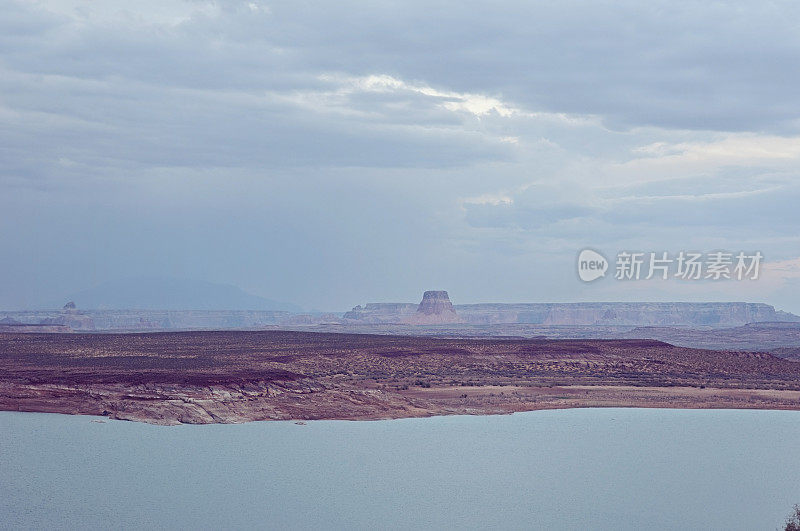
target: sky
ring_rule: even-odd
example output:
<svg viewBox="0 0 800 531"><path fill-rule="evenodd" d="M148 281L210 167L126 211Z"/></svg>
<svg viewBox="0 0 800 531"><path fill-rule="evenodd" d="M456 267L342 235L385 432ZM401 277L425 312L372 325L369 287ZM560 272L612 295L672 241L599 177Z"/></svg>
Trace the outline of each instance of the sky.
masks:
<svg viewBox="0 0 800 531"><path fill-rule="evenodd" d="M800 313L800 27L800 4L793 2L434 2L392 2L16 1L0 2L0 309L49 307L68 294L120 278L156 276L232 284L254 294L314 309L341 311L365 302L418 301L425 289L447 289L454 303L579 301L753 301ZM583 248L597 249L612 262L621 250L677 254L680 250L761 252L765 258L757 281L615 280L612 273L589 284L578 279L576 257Z"/></svg>

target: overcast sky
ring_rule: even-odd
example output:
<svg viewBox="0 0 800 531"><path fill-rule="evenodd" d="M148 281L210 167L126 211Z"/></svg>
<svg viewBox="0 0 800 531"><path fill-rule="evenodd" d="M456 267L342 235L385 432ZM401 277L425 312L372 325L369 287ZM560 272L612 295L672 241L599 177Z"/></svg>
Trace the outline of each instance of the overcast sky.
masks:
<svg viewBox="0 0 800 531"><path fill-rule="evenodd" d="M251 293L316 309L341 310L370 301L417 301L425 289L448 289L453 301L738 300L765 302L800 313L800 4L793 2L481 2L283 2L72 1L0 2L0 308L34 308L106 281L139 276L164 276L235 284ZM577 278L575 257L584 246L599 250L612 260L618 251L762 251L766 262L761 280L746 282L617 281L609 277L587 285Z"/></svg>

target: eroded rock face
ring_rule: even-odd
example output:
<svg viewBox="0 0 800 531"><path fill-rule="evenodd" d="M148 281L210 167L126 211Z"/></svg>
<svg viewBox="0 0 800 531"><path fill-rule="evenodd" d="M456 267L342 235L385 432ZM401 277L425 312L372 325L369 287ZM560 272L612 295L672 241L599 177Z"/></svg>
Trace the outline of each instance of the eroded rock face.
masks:
<svg viewBox="0 0 800 531"><path fill-rule="evenodd" d="M423 325L442 324L460 323L461 319L457 315L446 291L427 291L423 293L423 298L418 307L416 313L408 318L406 322L409 324L419 324Z"/></svg>
<svg viewBox="0 0 800 531"><path fill-rule="evenodd" d="M426 315L437 315L449 312L455 313L447 291L425 291L421 302L418 307L417 312Z"/></svg>
<svg viewBox="0 0 800 531"><path fill-rule="evenodd" d="M364 306L359 305L343 315L344 320L355 320L361 323L374 324L394 324L403 322L406 319L414 315L418 306L412 303L369 303Z"/></svg>

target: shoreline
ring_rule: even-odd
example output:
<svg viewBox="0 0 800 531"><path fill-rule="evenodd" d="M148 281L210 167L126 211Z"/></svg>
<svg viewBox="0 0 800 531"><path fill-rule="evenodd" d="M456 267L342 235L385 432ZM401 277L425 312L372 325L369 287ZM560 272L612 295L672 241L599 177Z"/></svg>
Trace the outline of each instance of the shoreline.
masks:
<svg viewBox="0 0 800 531"><path fill-rule="evenodd" d="M134 389L117 386L83 388L43 385L9 386L4 384L0 386L0 411L85 415L162 425L195 424L225 424L261 421L295 421L330 420L367 421L461 415L500 415L531 411L589 408L777 410L800 410L800 391L790 390L672 387L643 387L608 385L588 386L584 385L532 387L513 386L451 387L416 389L400 394L373 389L361 391L340 389L313 393L318 397L303 401L296 396L288 396L278 400L268 394L256 396L252 392L246 397L233 388L211 388L206 391L156 388Z"/></svg>

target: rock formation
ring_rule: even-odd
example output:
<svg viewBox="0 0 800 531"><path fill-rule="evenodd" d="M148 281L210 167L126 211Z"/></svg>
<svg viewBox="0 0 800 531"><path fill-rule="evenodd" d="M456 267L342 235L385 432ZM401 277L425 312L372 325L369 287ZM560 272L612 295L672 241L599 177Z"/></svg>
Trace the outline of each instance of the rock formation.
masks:
<svg viewBox="0 0 800 531"><path fill-rule="evenodd" d="M707 303L666 302L601 302L597 303L541 303L519 304L476 304L457 306L458 314L469 324L500 324L517 323L570 326L581 325L653 326L691 326L714 327L739 326L754 322L793 320L798 316L775 311L774 307L760 303L727 302Z"/></svg>
<svg viewBox="0 0 800 531"><path fill-rule="evenodd" d="M364 306L359 305L343 315L343 318L347 320L356 320L364 324L397 324L414 315L419 305L411 303L369 303Z"/></svg>
<svg viewBox="0 0 800 531"><path fill-rule="evenodd" d="M72 330L83 331L91 331L96 329L92 317L76 310L63 310L59 316L51 318L44 318L37 324L49 326L60 326L67 327Z"/></svg>
<svg viewBox="0 0 800 531"><path fill-rule="evenodd" d="M432 324L465 323L472 325L488 325L519 324L565 326L687 326L710 328L741 326L752 322L800 322L800 317L780 311L767 304L735 302L703 303L669 302L662 303L644 302L552 303L523 303L509 304L491 303L449 306L449 300L439 305L444 311L447 306L446 315L451 319L456 315L455 320L435 319L425 317L436 313L436 295L429 295L430 301L423 300L423 304L432 311L427 315L425 309L409 303L371 304L356 307L344 315L344 319L355 320L360 324Z"/></svg>
<svg viewBox="0 0 800 531"><path fill-rule="evenodd" d="M423 295L423 299L419 304L405 303L369 303L364 306L359 305L343 315L344 323L356 321L360 324L382 325L389 324L424 325L451 324L464 322L458 317L446 291L426 291Z"/></svg>
<svg viewBox="0 0 800 531"><path fill-rule="evenodd" d="M418 306L415 314L409 317L404 321L408 324L425 325L449 324L462 322L456 313L448 295L447 291L427 291L423 293L423 298Z"/></svg>
<svg viewBox="0 0 800 531"><path fill-rule="evenodd" d="M7 316L0 320L0 332L21 333L47 333L58 332L65 333L73 331L70 328L62 325L45 325L25 323L11 317Z"/></svg>
<svg viewBox="0 0 800 531"><path fill-rule="evenodd" d="M446 292L427 292L421 303L373 303L357 306L342 316L315 314L296 315L282 311L177 310L104 310L69 309L26 311L0 311L0 326L10 327L24 325L32 332L36 325L66 331L227 329L335 325L373 333L369 328L395 325L406 328L395 332L416 334L424 330L413 325L467 324L473 333L480 326L489 336L493 326L516 326L513 332L506 331L499 334L530 335L521 328L530 325L546 327L686 327L708 329L727 328L766 322L800 322L800 317L780 311L767 304L738 302L720 303L669 303L637 302L476 304L452 305ZM580 335L550 335L556 332L539 330L534 334L546 334L551 337L607 337L606 332L598 331Z"/></svg>

